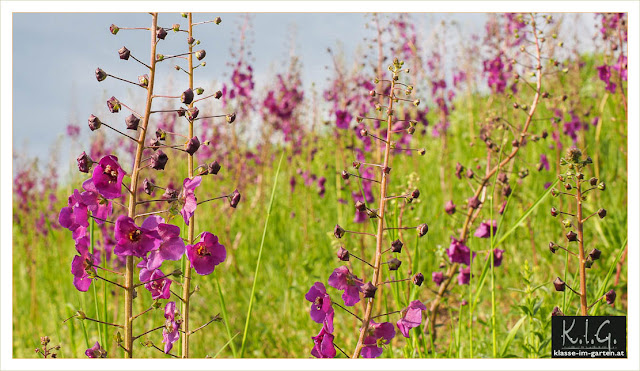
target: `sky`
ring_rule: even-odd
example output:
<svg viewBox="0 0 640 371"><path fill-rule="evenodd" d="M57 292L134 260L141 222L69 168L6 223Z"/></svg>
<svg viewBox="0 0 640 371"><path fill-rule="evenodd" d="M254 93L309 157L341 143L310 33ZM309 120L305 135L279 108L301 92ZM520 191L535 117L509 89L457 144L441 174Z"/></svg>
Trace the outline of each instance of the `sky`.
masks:
<svg viewBox="0 0 640 371"><path fill-rule="evenodd" d="M114 36L109 31L109 26L113 23L121 27L148 27L151 17L145 13L13 13L13 137L14 153L24 154L46 160L54 153L60 164L70 163L85 147L66 138L66 128L69 123L81 126L81 138L88 138L87 117L93 113L99 117L106 112L106 100L113 95L124 102L143 91L135 86L110 79L98 84L93 73L97 66L115 75L136 81L138 76L146 72L144 67L131 60L123 61L118 58L117 50L124 45L141 60L147 61L149 50L147 31L123 30ZM249 46L252 52L257 94L266 89L275 73L285 71L292 50L300 57L302 65L302 81L307 88L313 83L321 91L331 71L326 69L332 63L327 48L344 50L347 61L363 43L363 38L372 36L372 31L364 26L370 19L370 15L359 13L260 13L250 15ZM196 27L196 34L202 41L199 47L207 51L207 66L199 71L198 77L204 81L227 81L231 70L228 64L231 47L236 47L242 25L246 18L246 14L224 13L221 25L207 24ZM423 38L427 38L436 24L443 20L456 20L461 27L463 35L482 34L487 15L482 13L453 14L447 13L433 14L417 13L412 16ZM185 33L170 32L158 50L184 50ZM186 24L186 20L176 13L159 15L159 24L168 27L175 23ZM184 75L172 69L174 63L164 63L162 73L177 81L185 81ZM195 22L213 19L217 14L197 14L193 16ZM156 88L156 93L169 86L160 84Z"/></svg>

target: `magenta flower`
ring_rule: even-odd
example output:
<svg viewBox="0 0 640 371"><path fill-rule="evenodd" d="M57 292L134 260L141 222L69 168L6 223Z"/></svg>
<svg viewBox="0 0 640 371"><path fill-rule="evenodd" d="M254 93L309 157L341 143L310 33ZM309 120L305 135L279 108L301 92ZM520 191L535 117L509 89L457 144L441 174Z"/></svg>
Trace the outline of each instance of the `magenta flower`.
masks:
<svg viewBox="0 0 640 371"><path fill-rule="evenodd" d="M383 350L382 346L390 343L391 339L395 336L395 329L392 323L386 322L379 324L371 320L363 343L364 346L361 353L364 358L377 358L382 354Z"/></svg>
<svg viewBox="0 0 640 371"><path fill-rule="evenodd" d="M152 217L147 218L139 228L131 218L122 214L116 221L115 226L115 233L116 245L114 249L114 253L119 256L130 256L143 257L149 252L158 248L162 242L161 236L156 229L157 225L156 220Z"/></svg>
<svg viewBox="0 0 640 371"><path fill-rule="evenodd" d="M342 129L348 129L352 118L351 114L347 111L342 110L338 110L335 112L336 118L336 124L337 128Z"/></svg>
<svg viewBox="0 0 640 371"><path fill-rule="evenodd" d="M346 266L342 266L335 269L328 279L328 284L333 287L339 290L344 290L342 297L346 306L352 306L359 302L360 298L359 294L362 290L362 281L358 277L351 273Z"/></svg>
<svg viewBox="0 0 640 371"><path fill-rule="evenodd" d="M159 269L150 270L143 267L140 271L139 278L141 282L146 282L144 285L147 290L152 294L152 300L163 299L169 299L171 294L170 292L170 288L172 281L167 278L160 278L165 276L161 270Z"/></svg>
<svg viewBox="0 0 640 371"><path fill-rule="evenodd" d="M147 227L151 229L156 229L161 238L162 241L157 250L152 250L148 257L147 269L152 270L160 267L165 260L170 260L175 261L180 260L186 250L186 247L183 240L180 235L180 228L174 225L164 223L164 219L158 216L151 216L144 221L147 222ZM155 228L152 223L157 223Z"/></svg>
<svg viewBox="0 0 640 371"><path fill-rule="evenodd" d="M323 323L331 313L332 316L334 312L330 296L326 292L325 286L320 282L315 282L304 298L312 303L310 311L310 315L313 320L318 323ZM331 317L331 321L327 325L329 332L333 332L333 322Z"/></svg>
<svg viewBox="0 0 640 371"><path fill-rule="evenodd" d="M106 358L107 356L107 352L100 346L99 342L96 342L93 347L89 348L85 351L85 355L89 358Z"/></svg>
<svg viewBox="0 0 640 371"><path fill-rule="evenodd" d="M100 196L98 191L94 184L92 179L87 179L82 186L87 192L83 192L83 196L86 193L85 202L87 202L88 209L92 214L95 218L96 224L102 225L112 213L112 204L109 200L104 197Z"/></svg>
<svg viewBox="0 0 640 371"><path fill-rule="evenodd" d="M439 287L444 279L444 275L443 272L432 272L432 281Z"/></svg>
<svg viewBox="0 0 640 371"><path fill-rule="evenodd" d="M445 205L445 212L450 215L454 214L456 210L456 206L451 199Z"/></svg>
<svg viewBox="0 0 640 371"><path fill-rule="evenodd" d="M483 221L480 225L476 230L474 234L475 237L484 238L490 238L492 233L495 236L497 229L497 224L496 220L490 220L489 222Z"/></svg>
<svg viewBox="0 0 640 371"><path fill-rule="evenodd" d="M501 265L503 257L504 250L499 249L495 248L493 251L494 267L498 267Z"/></svg>
<svg viewBox="0 0 640 371"><path fill-rule="evenodd" d="M421 323L422 317L422 311L427 309L423 303L418 300L415 300L410 303L408 307L402 310L402 318L397 321L397 326L400 331L404 337L409 338L408 331L412 328L418 327Z"/></svg>
<svg viewBox="0 0 640 371"><path fill-rule="evenodd" d="M202 179L199 175L191 179L188 178L184 179L182 192L180 198L181 202L183 202L183 206L180 212L186 224L189 225L189 222L195 211L197 206L197 200L195 196L194 191L200 184Z"/></svg>
<svg viewBox="0 0 640 371"><path fill-rule="evenodd" d="M74 276L73 285L80 291L85 292L89 289L92 279L87 271L87 270L91 270L96 271L91 265L93 261L93 256L87 252L88 253L80 256L74 256L71 267L71 272Z"/></svg>
<svg viewBox="0 0 640 371"><path fill-rule="evenodd" d="M176 309L175 302L168 302L165 307L165 327L163 330L163 343L165 343L164 351L167 355L172 348L174 343L179 340L180 336L179 329L180 329L181 321L176 321Z"/></svg>
<svg viewBox="0 0 640 371"><path fill-rule="evenodd" d="M465 265L469 265L471 260L469 248L460 240L453 237L451 237L452 241L449 248L447 250L447 254L449 258L452 263L460 263Z"/></svg>
<svg viewBox="0 0 640 371"><path fill-rule="evenodd" d="M100 160L94 170L92 176L93 183L98 193L107 199L114 199L122 197L122 193L121 191L123 178L126 173L120 166L117 161L118 161L117 157L111 155L107 155Z"/></svg>
<svg viewBox="0 0 640 371"><path fill-rule="evenodd" d="M335 337L323 326L320 331L318 335L311 338L314 342L314 346L311 352L312 355L317 358L335 358L336 354L336 350L333 342Z"/></svg>
<svg viewBox="0 0 640 371"><path fill-rule="evenodd" d="M541 154L540 157L540 163L542 167L543 168L548 171L550 169L550 165L547 157L545 154Z"/></svg>
<svg viewBox="0 0 640 371"><path fill-rule="evenodd" d="M204 232L201 237L201 241L196 244L187 246L186 249L187 258L191 263L197 273L201 275L207 275L213 272L216 266L226 259L226 250L224 246L219 243L217 236L209 232Z"/></svg>
<svg viewBox="0 0 640 371"><path fill-rule="evenodd" d="M88 227L88 208L86 199L78 190L74 190L74 192L68 199L68 206L61 209L58 219L59 223L62 227L66 228L73 232L80 227Z"/></svg>
<svg viewBox="0 0 640 371"><path fill-rule="evenodd" d="M463 268L461 267L459 272L458 279L458 284L460 285L469 284L471 275L470 271L470 267Z"/></svg>

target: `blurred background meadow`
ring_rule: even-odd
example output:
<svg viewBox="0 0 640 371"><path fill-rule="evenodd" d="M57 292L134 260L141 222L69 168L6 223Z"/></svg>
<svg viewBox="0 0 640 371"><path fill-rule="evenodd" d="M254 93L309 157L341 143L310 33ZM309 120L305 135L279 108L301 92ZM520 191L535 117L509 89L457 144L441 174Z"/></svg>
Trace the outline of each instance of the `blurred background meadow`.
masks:
<svg viewBox="0 0 640 371"><path fill-rule="evenodd" d="M398 272L384 272L385 281L423 272L426 281L420 287L404 282L385 286L376 296L380 312L399 310L416 298L429 306L439 288L431 277L449 266L446 250L463 225L466 204L486 168L503 154L486 140L489 132L498 147L511 148L513 137L522 127L536 90L530 15L509 13L429 14L422 13L338 14L194 14L198 22L222 16L222 23L200 25L196 33L207 56L195 79L208 95L220 89L222 98L202 104L201 112L236 112L237 118L231 126L221 118L199 120L195 131L203 144L195 155L197 164L219 161L220 173L203 177L197 198L213 198L239 189L243 198L235 210L222 199L198 206L195 230L215 233L227 250L227 259L210 275L193 278L199 290L192 298L191 320L195 327L219 313L223 319L192 335L193 356L239 358L244 336L244 358L308 358L320 325L311 320L305 295L314 282L324 282L341 263L335 255L340 245L363 257L372 257L375 244L367 235L348 235L339 241L332 235L336 223L351 231L372 232L371 223L354 209L354 202L364 197L369 203L379 199L378 188L340 175L354 160L375 163L383 146L360 134L359 116L376 116L376 100L369 97L375 78L388 78L386 66L398 57L411 70L402 78L414 87L411 99L421 99L421 105L398 108L400 116L418 121L413 136L401 131L392 158L390 195L420 189L420 197L411 203L393 201L386 216L389 226L429 225L429 233L418 240L413 230L390 231L388 241L401 238L405 244ZM496 240L469 237L465 244L478 255L472 262L469 284L459 284L455 276L439 308L436 343L430 344L424 323L406 339L396 335L381 357L485 358L490 357L544 358L550 356L551 312L558 305L567 316L578 313L579 299L569 292L555 292L552 282L558 275L573 287L579 287L576 266L569 254L549 251L549 241L565 242L561 218L550 215L551 206L575 211L569 200L550 196L567 150L575 145L594 160L585 173L606 182L606 191L592 191L584 204L588 215L604 207L608 216L589 220L584 232L585 248L603 251L588 273L588 296L592 302L611 288L618 294L612 306L602 302L591 309L593 315L627 315L627 181L626 14L542 13L534 16L544 34L542 92L525 145L505 168L511 193L491 179L481 213L471 231L484 220L497 220ZM79 172L74 159L84 151L95 160L114 153L125 170L131 166L135 145L105 128L91 133L85 120L92 113L122 130L125 113L110 115L104 102L113 95L131 107L143 107L145 97L135 88L111 79L96 83L94 68L132 79L143 72L138 64L117 59L117 50L124 45L144 61L149 53L146 31L124 30L112 36L108 26L148 27L149 16L143 13L57 14L14 13L13 232L13 357L39 357L40 336L49 336L60 358L84 357L84 352L98 340L112 358L123 356L113 339L114 328L69 318L80 309L89 317L119 324L123 297L117 287L95 280L86 294L75 289L70 268L75 248L69 231L59 226L58 214L87 175ZM166 171L149 171L142 175L160 185L179 188L187 172L185 153L170 153ZM334 342L349 354L356 345L359 325L347 312L336 310ZM179 95L188 86L186 76L169 62L159 68L156 94ZM92 231L104 267L119 271L123 261L111 253L115 243L112 226L102 225ZM151 131L184 132L187 123L173 111L152 117ZM160 346L163 335L155 331L136 342L136 357L168 357L139 343L148 339ZM135 322L135 334L165 323L161 308ZM168 56L184 49L184 37L170 31L160 51ZM502 264L493 268L494 282L491 286L485 257L494 247L504 250ZM133 313L147 309L152 301L149 293L140 287ZM159 22L166 27L185 21L179 14L160 14ZM363 264L353 259L349 264L359 277L367 279ZM476 177L456 176L457 163L476 173ZM158 100L156 109L175 109L170 100ZM449 200L458 206L455 214L444 212ZM166 262L165 272L181 266L181 262ZM254 303L246 335L248 302ZM373 168L365 166L359 172L374 177ZM269 219L259 261L259 253L268 213ZM184 230L180 216L170 221ZM492 306L496 312L495 328L491 322ZM30 125L21 123L26 112ZM340 291L328 289L336 299ZM352 310L362 313L361 303Z"/></svg>

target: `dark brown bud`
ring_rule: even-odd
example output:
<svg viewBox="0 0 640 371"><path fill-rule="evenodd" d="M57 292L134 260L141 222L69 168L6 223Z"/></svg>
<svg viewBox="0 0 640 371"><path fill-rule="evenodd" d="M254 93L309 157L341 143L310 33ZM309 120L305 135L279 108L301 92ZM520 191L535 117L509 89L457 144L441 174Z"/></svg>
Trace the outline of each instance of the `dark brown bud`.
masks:
<svg viewBox="0 0 640 371"><path fill-rule="evenodd" d="M218 92L217 90L214 96L215 99L220 99L222 97L222 93L219 89Z"/></svg>
<svg viewBox="0 0 640 371"><path fill-rule="evenodd" d="M185 116L186 112L186 111L187 110L182 107L180 107L176 112L178 116L179 117L181 117Z"/></svg>
<svg viewBox="0 0 640 371"><path fill-rule="evenodd" d="M204 50L198 50L200 51L196 51L195 55L198 60L202 60L206 55L206 51Z"/></svg>
<svg viewBox="0 0 640 371"><path fill-rule="evenodd" d="M92 166L94 162L93 161L86 153L87 152L83 152L79 157L78 155L77 162L79 171L84 173L88 173Z"/></svg>
<svg viewBox="0 0 640 371"><path fill-rule="evenodd" d="M565 291L566 285L566 284L563 280L558 277L553 281L553 284L555 288L556 291Z"/></svg>
<svg viewBox="0 0 640 371"><path fill-rule="evenodd" d="M350 174L346 171L348 170L343 170L341 174L342 178L346 180L348 180L350 176Z"/></svg>
<svg viewBox="0 0 640 371"><path fill-rule="evenodd" d="M241 199L241 195L237 189L235 189L230 198L230 205L232 208L236 208L239 203Z"/></svg>
<svg viewBox="0 0 640 371"><path fill-rule="evenodd" d="M97 68L95 72L96 79L100 82L105 80L107 77L108 76L106 72L99 68Z"/></svg>
<svg viewBox="0 0 640 371"><path fill-rule="evenodd" d="M481 203L479 199L475 196L469 199L468 200L468 204L469 208L473 209L477 209L479 207Z"/></svg>
<svg viewBox="0 0 640 371"><path fill-rule="evenodd" d="M347 250L342 246L341 245L337 252L337 257L342 261L349 261L350 255L348 250Z"/></svg>
<svg viewBox="0 0 640 371"><path fill-rule="evenodd" d="M398 239L397 239L391 243L391 251L395 253L399 253L402 251L403 243Z"/></svg>
<svg viewBox="0 0 640 371"><path fill-rule="evenodd" d="M130 115L125 118L125 122L127 127L127 129L133 130L137 130L139 125L140 119L133 114Z"/></svg>
<svg viewBox="0 0 640 371"><path fill-rule="evenodd" d="M153 183L146 178L143 181L143 189L146 194L151 195L151 194L153 191L154 187Z"/></svg>
<svg viewBox="0 0 640 371"><path fill-rule="evenodd" d="M215 175L220 171L221 167L221 166L218 162L214 160L213 162L207 165L207 169L209 174L211 174Z"/></svg>
<svg viewBox="0 0 640 371"><path fill-rule="evenodd" d="M602 209L599 209L597 213L600 218L603 219L607 214L607 213L606 209L600 208Z"/></svg>
<svg viewBox="0 0 640 371"><path fill-rule="evenodd" d="M424 281L424 277L422 273L417 273L413 278L413 283L418 286L421 286Z"/></svg>
<svg viewBox="0 0 640 371"><path fill-rule="evenodd" d="M599 259L601 255L601 251L596 248L595 248L588 254L591 259L594 260L594 261Z"/></svg>
<svg viewBox="0 0 640 371"><path fill-rule="evenodd" d="M573 188L570 183L566 183L564 186L567 191L571 190Z"/></svg>
<svg viewBox="0 0 640 371"><path fill-rule="evenodd" d="M217 16L219 17L214 18L214 22L217 26L218 25L222 22L221 17Z"/></svg>
<svg viewBox="0 0 640 371"><path fill-rule="evenodd" d="M337 225L334 228L334 236L339 239L343 237L346 232L339 224L335 224Z"/></svg>
<svg viewBox="0 0 640 371"><path fill-rule="evenodd" d="M117 34L119 30L118 26L117 26L114 24L112 24L109 29L112 34L115 35Z"/></svg>
<svg viewBox="0 0 640 371"><path fill-rule="evenodd" d="M497 180L502 183L506 183L508 182L508 178L506 174L504 173L499 173L497 177Z"/></svg>
<svg viewBox="0 0 640 371"><path fill-rule="evenodd" d="M598 179L594 177L590 178L589 182L591 186L596 186L598 182Z"/></svg>
<svg viewBox="0 0 640 371"><path fill-rule="evenodd" d="M558 211L557 210L555 207L552 207L551 210L551 214L554 218L555 217L558 215Z"/></svg>
<svg viewBox="0 0 640 371"><path fill-rule="evenodd" d="M186 110L185 114L186 118L190 121L194 121L197 117L199 113L199 109L196 107L194 106Z"/></svg>
<svg viewBox="0 0 640 371"><path fill-rule="evenodd" d="M102 123L99 118L92 114L89 118L88 121L88 125L92 132L100 128L102 124Z"/></svg>
<svg viewBox="0 0 640 371"><path fill-rule="evenodd" d="M393 271L398 270L402 263L401 261L395 258L394 258L388 261L388 267L390 271Z"/></svg>
<svg viewBox="0 0 640 371"><path fill-rule="evenodd" d="M353 161L352 164L352 165L355 169L359 169L361 165L361 163L357 161Z"/></svg>
<svg viewBox="0 0 640 371"><path fill-rule="evenodd" d="M124 46L118 50L119 58L123 60L128 60L130 56L130 50Z"/></svg>
<svg viewBox="0 0 640 371"><path fill-rule="evenodd" d="M605 299L607 303L607 304L611 305L615 302L616 296L616 294L614 290L612 289L605 294Z"/></svg>
<svg viewBox="0 0 640 371"><path fill-rule="evenodd" d="M156 138L161 141L162 141L166 140L166 136L167 134L163 129L159 128L156 131Z"/></svg>
<svg viewBox="0 0 640 371"><path fill-rule="evenodd" d="M200 146L200 142L196 135L188 141L185 146L185 151L191 155L193 156L194 153L198 150Z"/></svg>
<svg viewBox="0 0 640 371"><path fill-rule="evenodd" d="M195 41L195 39L191 36L190 35L187 39L188 44L190 44L190 45L194 43Z"/></svg>
<svg viewBox="0 0 640 371"><path fill-rule="evenodd" d="M151 167L156 170L164 170L165 166L168 161L168 157L163 151L159 150L158 151L154 153L151 157L150 162Z"/></svg>
<svg viewBox="0 0 640 371"><path fill-rule="evenodd" d="M553 316L564 316L564 313L560 310L558 306L555 306L552 311L551 314Z"/></svg>
<svg viewBox="0 0 640 371"><path fill-rule="evenodd" d="M366 208L367 210L365 203L361 201L356 201L355 206L356 210L360 211L361 212L365 212Z"/></svg>
<svg viewBox="0 0 640 371"><path fill-rule="evenodd" d="M234 112L230 114L228 114L225 116L227 123L231 124L232 123L235 121L236 117L236 113Z"/></svg>
<svg viewBox="0 0 640 371"><path fill-rule="evenodd" d="M474 172L470 169L468 169L466 173L467 174L465 174L468 179L472 179L474 176Z"/></svg>
<svg viewBox="0 0 640 371"><path fill-rule="evenodd" d="M158 138L150 138L147 146L155 151L159 149L161 145L161 144Z"/></svg>
<svg viewBox="0 0 640 371"><path fill-rule="evenodd" d="M385 174L389 174L391 170L391 168L389 167L385 167L382 169Z"/></svg>
<svg viewBox="0 0 640 371"><path fill-rule="evenodd" d="M573 231L571 231L566 234L566 238L567 238L569 242L573 242L577 241L577 234Z"/></svg>
<svg viewBox="0 0 640 371"><path fill-rule="evenodd" d="M177 199L178 195L178 191L170 187L167 187L161 198L167 200L168 203L172 203L173 202Z"/></svg>
<svg viewBox="0 0 640 371"><path fill-rule="evenodd" d="M412 190L411 197L415 199L419 198L420 194L420 191L417 189L416 188L413 192Z"/></svg>
<svg viewBox="0 0 640 371"><path fill-rule="evenodd" d="M556 243L552 242L550 242L549 245L549 250L554 254L555 254L558 248L558 245Z"/></svg>
<svg viewBox="0 0 640 371"><path fill-rule="evenodd" d="M164 40L167 35L167 34L166 30L162 27L158 27L156 34L156 35L158 38L159 39Z"/></svg>
<svg viewBox="0 0 640 371"><path fill-rule="evenodd" d="M427 234L428 230L428 226L426 223L422 223L424 224L421 224L416 228L418 232L419 237L421 237Z"/></svg>
<svg viewBox="0 0 640 371"><path fill-rule="evenodd" d="M375 292L377 291L377 287L376 287L370 282L368 282L362 286L362 291L364 295L364 298L374 298L375 296Z"/></svg>
<svg viewBox="0 0 640 371"><path fill-rule="evenodd" d="M181 102L187 105L191 103L192 102L194 97L194 93L192 89L190 88L189 88L183 92L181 96Z"/></svg>

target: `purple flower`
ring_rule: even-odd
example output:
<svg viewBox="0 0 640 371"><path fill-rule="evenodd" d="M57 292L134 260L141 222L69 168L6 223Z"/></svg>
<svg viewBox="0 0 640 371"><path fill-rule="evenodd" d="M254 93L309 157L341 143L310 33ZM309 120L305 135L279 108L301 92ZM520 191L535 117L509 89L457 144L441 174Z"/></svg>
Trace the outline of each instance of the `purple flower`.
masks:
<svg viewBox="0 0 640 371"><path fill-rule="evenodd" d="M194 213L196 209L197 205L197 200L193 191L200 185L202 177L197 176L192 179L188 178L184 179L183 183L183 187L180 199L184 204L180 212L186 224L189 225L190 220Z"/></svg>
<svg viewBox="0 0 640 371"><path fill-rule="evenodd" d="M161 270L159 269L150 270L143 267L140 271L139 278L141 282L146 282L144 286L152 295L152 300L163 299L169 299L171 294L170 292L170 288L172 281L167 278L160 278L165 276Z"/></svg>
<svg viewBox="0 0 640 371"><path fill-rule="evenodd" d="M540 159L540 163L544 169L548 171L550 168L550 164L549 164L547 156L545 154L541 154Z"/></svg>
<svg viewBox="0 0 640 371"><path fill-rule="evenodd" d="M348 129L350 123L352 119L352 116L348 111L338 110L335 112L336 116L336 124L337 128L342 129Z"/></svg>
<svg viewBox="0 0 640 371"><path fill-rule="evenodd" d="M85 351L85 355L89 358L106 358L107 356L107 352L100 346L99 342L96 342L93 347L89 348Z"/></svg>
<svg viewBox="0 0 640 371"><path fill-rule="evenodd" d="M92 177L93 183L98 193L107 199L113 199L122 197L122 182L123 178L126 173L120 166L117 161L118 161L117 157L111 155L107 155L100 160L98 164L94 169Z"/></svg>
<svg viewBox="0 0 640 371"><path fill-rule="evenodd" d="M84 199L87 204L88 209L92 214L95 218L96 224L102 225L112 213L112 203L108 200L100 195L97 189L94 184L92 179L87 179L82 186L87 191L82 193L86 196Z"/></svg>
<svg viewBox="0 0 640 371"><path fill-rule="evenodd" d="M422 317L422 311L427 309L423 303L418 300L415 300L410 303L408 307L402 310L402 318L397 321L397 326L400 331L404 337L409 338L408 331L412 328L418 327L421 323Z"/></svg>
<svg viewBox="0 0 640 371"><path fill-rule="evenodd" d="M457 239L451 236L452 241L449 248L447 250L447 254L449 258L452 263L459 263L469 266L471 258L470 255L470 251L468 247L464 245L463 241Z"/></svg>
<svg viewBox="0 0 640 371"><path fill-rule="evenodd" d="M450 215L454 214L456 210L456 206L451 199L445 205L445 212Z"/></svg>
<svg viewBox="0 0 640 371"><path fill-rule="evenodd" d="M334 311L332 305L331 298L326 292L325 286L320 282L315 282L308 292L305 296L305 300L312 302L310 313L311 319L318 323L323 323L331 313L332 316ZM329 332L333 333L333 322L331 318L331 322L326 324Z"/></svg>
<svg viewBox="0 0 640 371"><path fill-rule="evenodd" d="M444 279L444 275L443 272L433 272L432 275L432 281L439 287Z"/></svg>
<svg viewBox="0 0 640 371"><path fill-rule="evenodd" d="M172 348L174 343L179 340L180 336L179 329L180 329L181 321L176 321L176 309L175 302L168 302L165 307L165 327L163 330L163 343L165 343L164 351L167 355Z"/></svg>
<svg viewBox="0 0 640 371"><path fill-rule="evenodd" d="M74 192L68 199L68 206L61 209L58 219L60 225L63 227L73 231L80 227L88 227L88 208L85 197L78 190L74 190Z"/></svg>
<svg viewBox="0 0 640 371"><path fill-rule="evenodd" d="M193 245L187 245L186 250L187 257L197 273L201 275L207 275L213 272L216 266L226 259L226 250L224 246L219 243L217 236L209 232L204 232L201 237L201 241Z"/></svg>
<svg viewBox="0 0 640 371"><path fill-rule="evenodd" d="M314 342L314 346L311 352L312 355L317 358L335 358L336 354L335 347L333 343L334 337L323 325L318 335L311 338Z"/></svg>
<svg viewBox="0 0 640 371"><path fill-rule="evenodd" d="M461 267L459 272L458 279L458 284L460 285L469 284L471 275L470 271L470 267L463 268Z"/></svg>
<svg viewBox="0 0 640 371"><path fill-rule="evenodd" d="M85 292L89 289L92 279L87 271L88 269L92 269L95 273L95 268L91 266L93 260L93 256L87 252L87 253L80 256L74 256L71 267L71 272L74 276L73 283L76 288L80 291Z"/></svg>
<svg viewBox="0 0 640 371"><path fill-rule="evenodd" d="M498 267L501 265L503 257L504 250L499 249L495 248L493 251L494 267Z"/></svg>
<svg viewBox="0 0 640 371"><path fill-rule="evenodd" d="M335 269L328 279L328 284L333 287L339 290L344 290L342 297L346 306L352 306L359 302L360 298L359 294L362 290L362 281L358 277L351 273L346 266L342 266Z"/></svg>
<svg viewBox="0 0 640 371"><path fill-rule="evenodd" d="M150 216L145 222L149 221L147 227L151 229L156 229L162 241L157 250L152 250L148 257L148 263L146 268L152 270L160 267L163 261L168 260L176 261L181 259L186 249L184 242L180 235L180 228L174 225L164 223L164 219L158 216ZM157 227L155 227L150 223L155 223Z"/></svg>
<svg viewBox="0 0 640 371"><path fill-rule="evenodd" d="M371 320L363 342L364 346L361 353L364 358L377 358L382 354L383 350L382 345L389 344L395 335L395 329L392 323L386 322L379 324Z"/></svg>
<svg viewBox="0 0 640 371"><path fill-rule="evenodd" d="M132 218L122 215L116 220L115 227L115 233L116 245L114 249L114 253L119 256L130 256L143 257L149 252L158 248L162 242L161 236L156 229L157 225L155 218L150 217L145 220L140 228L136 225Z"/></svg>
<svg viewBox="0 0 640 371"><path fill-rule="evenodd" d="M491 237L492 233L495 236L497 229L497 224L496 220L490 220L489 222L483 221L477 229L474 234L475 237L483 238L487 238Z"/></svg>

